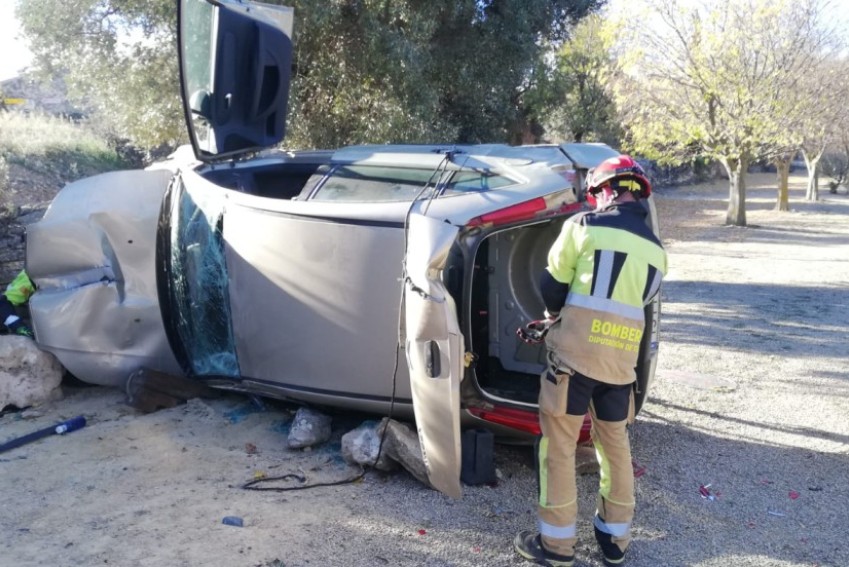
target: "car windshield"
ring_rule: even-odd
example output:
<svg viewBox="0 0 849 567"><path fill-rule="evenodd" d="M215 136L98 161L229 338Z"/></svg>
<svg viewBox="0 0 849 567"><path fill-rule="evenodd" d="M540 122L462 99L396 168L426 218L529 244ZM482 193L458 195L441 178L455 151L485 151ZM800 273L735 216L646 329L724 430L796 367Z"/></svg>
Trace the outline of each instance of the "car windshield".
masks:
<svg viewBox="0 0 849 567"><path fill-rule="evenodd" d="M219 193L207 191L201 182L190 188L185 177L181 177L182 187L171 216L170 283L175 326L193 374L200 376L239 376L239 368L230 321L228 275L224 254L224 245L221 231L222 225L223 203Z"/></svg>

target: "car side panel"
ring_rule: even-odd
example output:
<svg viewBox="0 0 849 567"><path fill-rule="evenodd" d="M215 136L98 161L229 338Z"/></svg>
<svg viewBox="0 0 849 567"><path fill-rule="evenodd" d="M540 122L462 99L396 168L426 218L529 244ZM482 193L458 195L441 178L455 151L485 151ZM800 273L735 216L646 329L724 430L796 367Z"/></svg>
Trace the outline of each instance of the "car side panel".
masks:
<svg viewBox="0 0 849 567"><path fill-rule="evenodd" d="M335 392L341 397L386 398L391 392L398 337L398 316L402 289L400 280L403 251L403 227L387 223L307 217L251 207L243 202L239 204L231 202L225 213L224 223L225 251L230 281L230 300L233 328L240 368L244 377L327 393ZM410 400L409 380L403 361L399 364L397 397Z"/></svg>

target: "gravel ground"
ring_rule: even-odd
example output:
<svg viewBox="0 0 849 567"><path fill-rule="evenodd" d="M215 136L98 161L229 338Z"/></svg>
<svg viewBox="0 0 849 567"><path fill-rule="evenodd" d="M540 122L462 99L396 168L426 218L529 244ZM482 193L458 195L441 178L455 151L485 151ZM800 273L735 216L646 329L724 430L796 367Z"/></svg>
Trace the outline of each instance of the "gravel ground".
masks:
<svg viewBox="0 0 849 567"><path fill-rule="evenodd" d="M726 188L720 184L657 191L672 270L663 291L662 343L658 373L648 401L633 429L633 457L646 471L637 481L638 508L629 565L636 567L681 566L715 567L848 566L849 556L844 534L849 522L849 375L845 331L849 315L849 196L827 195L818 203L803 203L800 179L794 178L790 213L773 213L773 176L752 176L748 208L750 228L723 228ZM284 447L290 408L276 405L260 413L242 398L226 396L141 416L124 405L122 393L100 387L66 387L66 399L25 413L0 417L0 442L81 413L88 417L90 426L62 438L50 438L0 456L0 565L21 567L49 565L186 566L521 566L510 547L514 533L534 525L535 480L530 449L498 446L496 457L500 480L495 486L469 487L457 502L423 487L406 474L369 473L358 483L287 493L244 491L239 485L259 474L304 473L311 483L342 479L352 474L338 455L338 435L360 422L351 416L336 417L334 443L312 451L290 451ZM590 525L597 477L588 474L579 479L581 522L578 565L600 567ZM223 516L242 516L243 528L222 525ZM707 485L713 500L700 496L699 485Z"/></svg>

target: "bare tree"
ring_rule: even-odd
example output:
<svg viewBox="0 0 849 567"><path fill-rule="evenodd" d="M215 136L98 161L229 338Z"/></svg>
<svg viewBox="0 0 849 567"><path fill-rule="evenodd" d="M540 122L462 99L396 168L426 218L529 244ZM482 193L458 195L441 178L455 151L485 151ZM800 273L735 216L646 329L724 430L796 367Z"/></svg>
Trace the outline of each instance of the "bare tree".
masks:
<svg viewBox="0 0 849 567"><path fill-rule="evenodd" d="M680 162L702 155L718 160L726 170L729 180L729 197L726 224L745 226L746 172L750 164L757 159L771 159L800 146L801 141L784 126L789 116L800 112L807 73L819 44L820 16L827 0L721 0L699 2L676 0L645 0L647 13L630 21L639 23L629 26L621 39L620 62L632 80L619 82L618 99L631 144L636 151L667 162Z"/></svg>

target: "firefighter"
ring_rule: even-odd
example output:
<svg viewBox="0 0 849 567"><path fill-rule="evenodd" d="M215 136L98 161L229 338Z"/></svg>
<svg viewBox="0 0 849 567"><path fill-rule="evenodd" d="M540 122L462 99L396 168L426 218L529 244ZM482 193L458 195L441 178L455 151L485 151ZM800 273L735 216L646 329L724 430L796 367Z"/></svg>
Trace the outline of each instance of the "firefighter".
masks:
<svg viewBox="0 0 849 567"><path fill-rule="evenodd" d="M0 295L0 319L6 327L10 334L13 334L33 338L33 332L18 315L16 307L25 304L33 293L35 288L25 271L21 271Z"/></svg>
<svg viewBox="0 0 849 567"><path fill-rule="evenodd" d="M523 558L548 566L570 566L574 564L577 506L575 467L576 446L585 414L589 411L592 418L591 435L600 465L600 483L593 529L606 566L623 565L630 540L630 530L634 509L634 486L627 425L633 417L633 387L640 344L645 328L644 308L658 292L668 262L663 247L646 222L647 210L639 201L650 196L651 186L641 167L627 154L606 160L589 173L587 180L587 199L596 209L573 217L566 221L548 254L548 265L539 282L546 309L545 332L548 367L541 377L539 404L542 435L538 448L539 478L538 531L522 531L514 539L514 548Z"/></svg>

